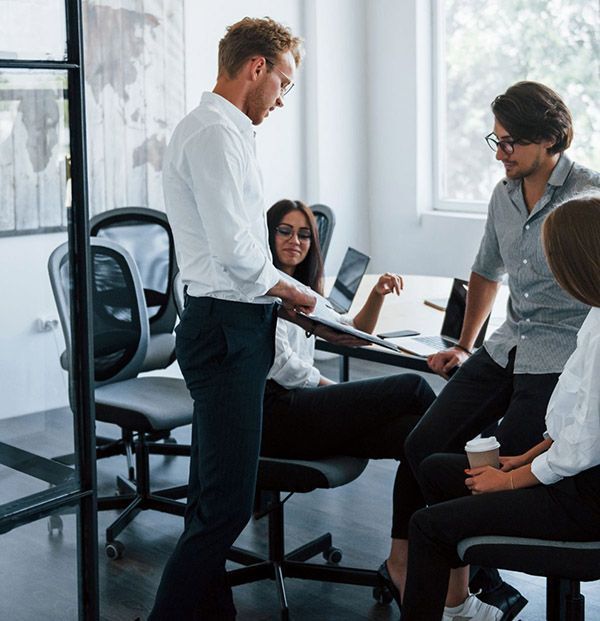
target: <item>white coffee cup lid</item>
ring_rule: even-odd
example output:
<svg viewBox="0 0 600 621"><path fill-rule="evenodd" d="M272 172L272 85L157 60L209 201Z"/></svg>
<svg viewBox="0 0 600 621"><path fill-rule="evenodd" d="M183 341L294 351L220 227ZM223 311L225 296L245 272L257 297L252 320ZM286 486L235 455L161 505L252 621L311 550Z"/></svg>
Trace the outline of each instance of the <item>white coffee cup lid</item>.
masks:
<svg viewBox="0 0 600 621"><path fill-rule="evenodd" d="M496 449L500 447L500 445L496 438L492 436L493 437L482 438L478 438L468 441L465 446L465 451L473 453L478 452L482 452Z"/></svg>

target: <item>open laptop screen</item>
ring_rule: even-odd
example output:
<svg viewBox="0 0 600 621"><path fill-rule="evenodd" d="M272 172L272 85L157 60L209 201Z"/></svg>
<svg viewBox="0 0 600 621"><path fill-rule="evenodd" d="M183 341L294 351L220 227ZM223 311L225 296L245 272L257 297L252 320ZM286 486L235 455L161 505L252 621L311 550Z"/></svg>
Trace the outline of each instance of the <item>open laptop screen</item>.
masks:
<svg viewBox="0 0 600 621"><path fill-rule="evenodd" d="M450 296L448 300L441 332L442 337L446 337L458 341L460 336L465 315L468 286L468 282L460 279L454 279ZM484 340L489 318L488 316L475 342L474 347L476 348L481 346Z"/></svg>
<svg viewBox="0 0 600 621"><path fill-rule="evenodd" d="M344 313L349 310L368 265L370 257L350 247L349 246L328 299L331 304L337 312Z"/></svg>

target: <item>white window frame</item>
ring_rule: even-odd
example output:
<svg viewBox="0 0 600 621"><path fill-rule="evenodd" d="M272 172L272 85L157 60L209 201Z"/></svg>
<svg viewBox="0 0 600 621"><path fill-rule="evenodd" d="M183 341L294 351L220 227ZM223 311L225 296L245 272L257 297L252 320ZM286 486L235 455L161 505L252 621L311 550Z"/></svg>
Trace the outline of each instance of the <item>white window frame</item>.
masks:
<svg viewBox="0 0 600 621"><path fill-rule="evenodd" d="M445 8L443 0L431 0L432 36L432 66L431 70L433 99L432 104L432 194L433 210L439 212L486 214L488 205L486 201L462 200L443 199L442 187L443 159L446 152L445 135L445 108L443 104L446 100L445 77L445 61L443 52L445 48Z"/></svg>

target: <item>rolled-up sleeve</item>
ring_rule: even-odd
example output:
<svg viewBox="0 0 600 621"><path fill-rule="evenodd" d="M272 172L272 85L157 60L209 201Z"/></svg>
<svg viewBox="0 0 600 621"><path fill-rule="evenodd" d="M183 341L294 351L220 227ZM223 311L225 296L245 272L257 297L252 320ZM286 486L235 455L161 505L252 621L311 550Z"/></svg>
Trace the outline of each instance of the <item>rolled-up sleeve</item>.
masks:
<svg viewBox="0 0 600 621"><path fill-rule="evenodd" d="M244 160L239 136L223 125L212 125L197 132L186 141L183 151L183 164L188 176L200 216L209 241L211 254L214 259L237 285L241 293L250 299L263 295L279 281L279 275L270 258L256 241L251 232L256 223L252 222L244 206L244 184L247 164Z"/></svg>
<svg viewBox="0 0 600 621"><path fill-rule="evenodd" d="M497 188L492 196L488 209L488 214L483 237L479 249L472 267L472 271L489 280L497 282L501 281L506 269L500 251L497 234L495 218L496 195L499 190Z"/></svg>

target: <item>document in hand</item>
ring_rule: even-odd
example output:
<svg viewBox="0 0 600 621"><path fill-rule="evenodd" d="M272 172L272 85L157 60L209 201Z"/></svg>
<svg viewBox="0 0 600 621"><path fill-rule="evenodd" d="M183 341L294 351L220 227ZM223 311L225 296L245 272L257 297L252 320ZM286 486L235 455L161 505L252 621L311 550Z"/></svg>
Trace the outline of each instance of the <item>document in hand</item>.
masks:
<svg viewBox="0 0 600 621"><path fill-rule="evenodd" d="M304 289L316 298L316 305L314 311L310 315L302 313L299 314L327 327L340 332L349 334L370 343L376 344L396 352L401 352L401 348L394 343L380 338L375 335L361 331L350 325L341 321L341 316L332 308L327 299L286 274L280 272L283 279L292 283L300 289Z"/></svg>

